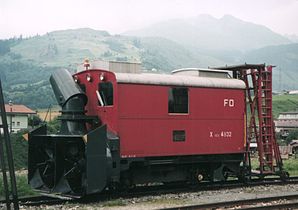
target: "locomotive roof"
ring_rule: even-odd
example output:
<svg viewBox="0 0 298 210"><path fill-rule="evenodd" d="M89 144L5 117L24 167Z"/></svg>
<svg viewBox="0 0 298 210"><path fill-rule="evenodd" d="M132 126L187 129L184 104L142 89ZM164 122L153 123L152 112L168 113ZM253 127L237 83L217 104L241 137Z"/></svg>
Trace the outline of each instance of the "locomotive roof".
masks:
<svg viewBox="0 0 298 210"><path fill-rule="evenodd" d="M125 73L115 73L116 77L118 83L144 84L153 85L165 85L186 86L201 87L218 88L241 89L245 89L245 85L243 81L237 79L227 78L215 78L191 76L179 75L160 74L144 73L137 74Z"/></svg>

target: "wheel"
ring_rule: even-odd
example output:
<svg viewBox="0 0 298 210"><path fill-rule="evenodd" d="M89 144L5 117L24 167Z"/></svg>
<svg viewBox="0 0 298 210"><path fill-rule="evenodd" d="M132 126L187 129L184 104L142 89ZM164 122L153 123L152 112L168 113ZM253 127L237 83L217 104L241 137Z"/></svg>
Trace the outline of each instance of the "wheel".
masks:
<svg viewBox="0 0 298 210"><path fill-rule="evenodd" d="M280 174L280 177L282 181L287 181L289 178L289 173L286 171L282 170Z"/></svg>

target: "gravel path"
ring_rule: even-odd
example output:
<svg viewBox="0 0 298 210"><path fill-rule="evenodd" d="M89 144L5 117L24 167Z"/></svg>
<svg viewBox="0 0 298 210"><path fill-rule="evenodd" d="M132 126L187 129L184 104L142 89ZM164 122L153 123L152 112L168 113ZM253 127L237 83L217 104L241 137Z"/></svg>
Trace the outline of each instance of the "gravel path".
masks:
<svg viewBox="0 0 298 210"><path fill-rule="evenodd" d="M52 210L57 209L68 209L73 210L82 209L91 210L95 209L120 210L128 210L155 209L166 208L184 205L191 205L207 203L214 202L222 202L230 200L234 200L254 198L268 196L272 196L293 194L298 193L298 184L296 185L272 186L267 186L249 187L233 189L226 189L211 191L203 191L188 193L175 193L152 196L146 196L138 198L120 198L103 202L97 203L93 203L81 205L75 204L69 204L49 206L32 207L28 208L21 207L21 209L48 209Z"/></svg>

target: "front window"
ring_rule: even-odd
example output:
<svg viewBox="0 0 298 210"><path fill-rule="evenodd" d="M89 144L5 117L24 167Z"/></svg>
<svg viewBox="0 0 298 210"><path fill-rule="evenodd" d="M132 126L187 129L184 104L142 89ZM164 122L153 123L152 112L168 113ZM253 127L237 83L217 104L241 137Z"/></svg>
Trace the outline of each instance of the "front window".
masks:
<svg viewBox="0 0 298 210"><path fill-rule="evenodd" d="M103 83L99 83L98 88L98 92L100 96L101 100L101 102L99 99L99 105L109 106L113 105L113 86L111 82L101 82Z"/></svg>
<svg viewBox="0 0 298 210"><path fill-rule="evenodd" d="M176 88L171 88L169 89L168 100L168 112L171 113L188 113L188 88L180 87L174 87Z"/></svg>

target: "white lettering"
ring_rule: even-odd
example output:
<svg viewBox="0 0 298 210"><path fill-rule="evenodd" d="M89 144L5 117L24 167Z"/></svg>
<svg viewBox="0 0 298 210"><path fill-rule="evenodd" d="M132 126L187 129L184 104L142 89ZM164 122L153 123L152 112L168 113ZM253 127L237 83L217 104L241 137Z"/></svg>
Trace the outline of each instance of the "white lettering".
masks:
<svg viewBox="0 0 298 210"><path fill-rule="evenodd" d="M234 99L224 99L224 107L228 107L226 106L230 107L234 107L235 104Z"/></svg>

